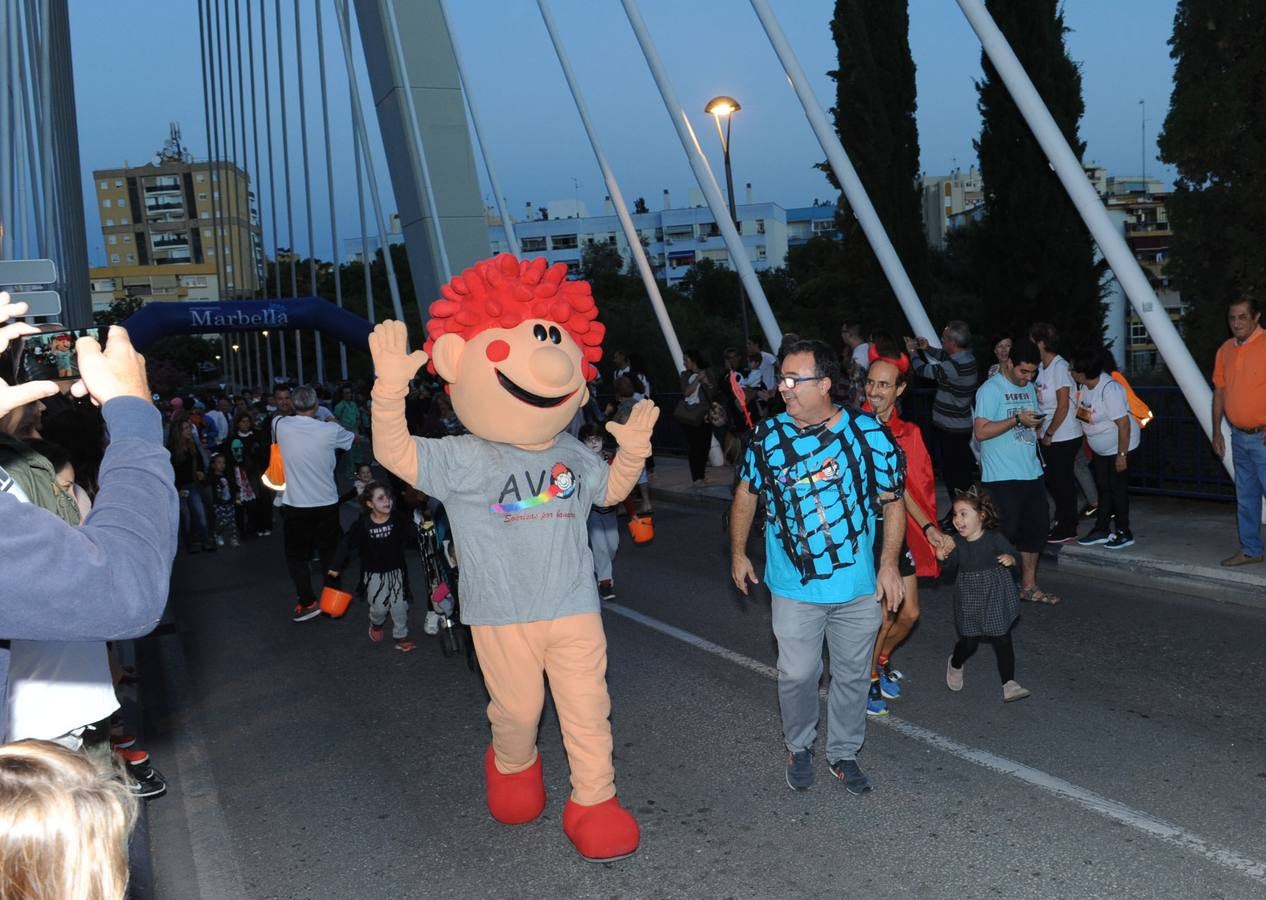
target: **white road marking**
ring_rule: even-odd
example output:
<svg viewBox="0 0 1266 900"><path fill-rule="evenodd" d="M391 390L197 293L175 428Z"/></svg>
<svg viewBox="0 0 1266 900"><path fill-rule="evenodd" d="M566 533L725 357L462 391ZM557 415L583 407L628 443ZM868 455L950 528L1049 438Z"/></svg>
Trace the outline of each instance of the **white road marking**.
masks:
<svg viewBox="0 0 1266 900"><path fill-rule="evenodd" d="M1243 855L1173 824L1040 770L989 752L971 747L890 714L884 717L869 720L893 729L900 734L992 771L1009 776L1124 825L1198 855L1241 876L1266 885L1266 863ZM605 602L602 608L773 680L777 678L776 668L714 643L690 632L619 604Z"/></svg>
<svg viewBox="0 0 1266 900"><path fill-rule="evenodd" d="M178 771L178 789L169 801L178 800L182 806L191 851L189 859L193 868L191 880L196 887L198 897L247 897L248 893L221 805L200 722L200 708L193 701L193 693L184 656L177 635L160 637L160 652L168 687L173 733L181 736L170 743L170 753ZM154 879L161 895L163 886L157 871Z"/></svg>

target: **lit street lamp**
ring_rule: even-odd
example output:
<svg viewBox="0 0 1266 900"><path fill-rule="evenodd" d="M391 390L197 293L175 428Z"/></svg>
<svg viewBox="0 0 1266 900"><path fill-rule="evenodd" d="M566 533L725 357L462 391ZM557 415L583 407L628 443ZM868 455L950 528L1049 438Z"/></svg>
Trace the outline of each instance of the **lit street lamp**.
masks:
<svg viewBox="0 0 1266 900"><path fill-rule="evenodd" d="M730 215L741 241L741 229L737 215L733 184L730 151L730 138L732 123L732 114L742 109L741 105L734 98L722 95L715 97L709 101L705 108L706 113L713 116L721 142ZM740 277L739 284L739 292L742 322L745 345L749 337L746 295ZM738 271L737 261L733 268ZM723 118L725 122L724 129L722 125Z"/></svg>
<svg viewBox="0 0 1266 900"><path fill-rule="evenodd" d="M261 333L266 346L268 381L268 389L270 394L275 384L273 362L273 357L270 338L269 340L269 330L262 330Z"/></svg>

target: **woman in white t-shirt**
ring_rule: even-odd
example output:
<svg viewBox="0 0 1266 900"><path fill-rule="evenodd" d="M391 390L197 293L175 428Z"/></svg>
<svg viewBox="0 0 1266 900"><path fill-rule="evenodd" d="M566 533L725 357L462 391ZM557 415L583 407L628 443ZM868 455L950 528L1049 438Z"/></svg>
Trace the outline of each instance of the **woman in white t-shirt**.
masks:
<svg viewBox="0 0 1266 900"><path fill-rule="evenodd" d="M1129 521L1128 474L1130 453L1139 446L1140 432L1138 424L1130 413L1128 399L1123 387L1103 370L1100 353L1085 353L1074 357L1071 374L1080 387L1076 403L1076 418L1094 455L1093 468L1099 495L1099 507L1094 528L1077 542L1081 545L1103 544L1109 549L1121 549L1134 543Z"/></svg>
<svg viewBox="0 0 1266 900"><path fill-rule="evenodd" d="M1055 504L1054 522L1047 543L1068 543L1077 539L1077 491L1074 470L1077 455L1081 450L1083 437L1073 410L1074 383L1066 360L1058 354L1058 332L1050 323L1035 323L1030 329L1030 337L1040 350L1042 361L1035 381L1040 413L1045 417L1037 429L1041 442L1041 454L1045 464L1045 484Z"/></svg>

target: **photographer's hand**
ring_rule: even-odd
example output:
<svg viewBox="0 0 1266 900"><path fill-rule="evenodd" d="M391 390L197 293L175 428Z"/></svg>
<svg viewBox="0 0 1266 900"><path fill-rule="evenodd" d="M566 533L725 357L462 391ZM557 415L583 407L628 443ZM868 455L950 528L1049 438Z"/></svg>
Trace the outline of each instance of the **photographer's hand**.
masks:
<svg viewBox="0 0 1266 900"><path fill-rule="evenodd" d="M80 338L76 345L81 380L72 385L71 393L77 397L89 396L96 405L103 406L114 397L129 396L152 402L152 396L148 384L144 357L134 349L126 330L119 325L110 326L106 350L102 350L98 342L92 337Z"/></svg>
<svg viewBox="0 0 1266 900"><path fill-rule="evenodd" d="M33 381L11 386L0 376L0 419L13 410L57 393L59 388L53 381ZM38 333L38 329L26 322L16 322L5 324L9 319L23 315L27 312L27 305L23 303L11 303L8 292L0 292L0 353L4 352L10 342L24 336ZM10 376L14 373L5 372L0 374Z"/></svg>

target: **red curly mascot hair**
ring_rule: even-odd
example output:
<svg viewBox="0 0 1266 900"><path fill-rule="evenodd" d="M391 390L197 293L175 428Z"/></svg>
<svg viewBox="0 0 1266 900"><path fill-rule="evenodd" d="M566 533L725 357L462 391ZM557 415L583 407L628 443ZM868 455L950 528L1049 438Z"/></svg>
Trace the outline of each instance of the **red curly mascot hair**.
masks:
<svg viewBox="0 0 1266 900"><path fill-rule="evenodd" d="M582 350L583 378L589 382L597 376L596 364L601 358L605 326L597 320L598 312L589 283L583 280L567 281L567 264L559 263L549 266L545 257L521 261L510 254L500 254L488 260L480 261L441 287L442 298L431 303L426 330L428 336L423 348L430 356L435 341L444 334L456 333L468 341L489 328L513 328L528 319L543 319L561 326ZM427 370L436 375L434 364L430 363Z"/></svg>

